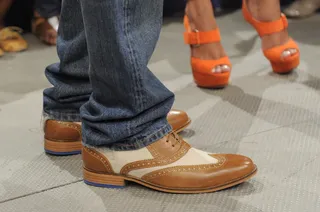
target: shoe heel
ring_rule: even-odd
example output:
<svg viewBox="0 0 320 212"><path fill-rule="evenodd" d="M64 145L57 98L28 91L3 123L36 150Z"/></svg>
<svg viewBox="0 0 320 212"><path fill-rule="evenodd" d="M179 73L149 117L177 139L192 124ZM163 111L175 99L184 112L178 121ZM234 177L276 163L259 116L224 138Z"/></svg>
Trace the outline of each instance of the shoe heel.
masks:
<svg viewBox="0 0 320 212"><path fill-rule="evenodd" d="M72 155L81 154L82 145L81 141L71 142L63 142L53 141L46 139L44 141L44 146L45 152L52 155L61 156L67 156Z"/></svg>
<svg viewBox="0 0 320 212"><path fill-rule="evenodd" d="M83 174L84 182L88 185L97 187L112 188L124 188L125 186L125 180L124 178L120 176L104 174L100 174L89 171L84 168L83 169Z"/></svg>

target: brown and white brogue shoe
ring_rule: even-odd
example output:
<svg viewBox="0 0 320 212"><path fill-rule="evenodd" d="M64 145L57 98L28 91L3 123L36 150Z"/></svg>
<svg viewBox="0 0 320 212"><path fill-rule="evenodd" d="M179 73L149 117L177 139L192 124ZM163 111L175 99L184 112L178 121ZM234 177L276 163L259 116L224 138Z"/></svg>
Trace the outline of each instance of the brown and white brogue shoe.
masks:
<svg viewBox="0 0 320 212"><path fill-rule="evenodd" d="M56 155L65 156L69 155L80 154L82 146L81 123L56 121L57 120L47 120L45 124L44 133L45 133L44 137L44 144L45 152L49 154ZM179 110L171 110L167 117L169 123L172 127L174 132L178 133L184 130L191 122L189 117L186 112Z"/></svg>
<svg viewBox="0 0 320 212"><path fill-rule="evenodd" d="M244 182L253 177L257 170L256 166L248 157L232 154L212 154L193 148L175 133L172 133L142 149L130 151L115 151L105 148L95 148L83 147L82 157L84 166L83 169L84 180L86 184L101 187L118 188L124 187L126 181L131 181L155 190L173 193L201 193L212 192L227 188Z"/></svg>

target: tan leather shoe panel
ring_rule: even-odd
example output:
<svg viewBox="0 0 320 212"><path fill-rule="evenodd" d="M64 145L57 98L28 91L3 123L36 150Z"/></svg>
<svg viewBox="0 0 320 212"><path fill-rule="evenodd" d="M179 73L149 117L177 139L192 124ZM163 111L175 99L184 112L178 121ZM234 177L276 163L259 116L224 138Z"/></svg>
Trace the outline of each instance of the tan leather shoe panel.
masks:
<svg viewBox="0 0 320 212"><path fill-rule="evenodd" d="M166 169L162 169L148 174L142 177L143 180L157 186L160 186L164 188L177 189L211 189L216 187L220 187L226 185L231 184L240 180L250 175L256 171L256 167L250 159L244 156L238 155L212 155L220 161L215 164L202 165L194 166L181 166L171 167Z"/></svg>
<svg viewBox="0 0 320 212"><path fill-rule="evenodd" d="M114 174L114 172L108 159L102 154L97 151L94 150L83 146L82 151L83 166L88 170L100 173L113 174Z"/></svg>
<svg viewBox="0 0 320 212"><path fill-rule="evenodd" d="M50 120L46 121L44 132L45 134L45 139L48 139L54 141L80 141L82 140L81 135L81 126L78 124L71 122L63 122L52 120Z"/></svg>
<svg viewBox="0 0 320 212"><path fill-rule="evenodd" d="M241 183L251 178L256 172L256 167L250 159L244 156L227 154L212 154L190 147L183 139L179 139L175 133L171 133L153 144L139 150L123 151L115 151L104 148L88 149L84 154L84 181L90 185L106 187L124 186L126 181L132 181L156 190L174 193L198 193L211 192L227 188ZM110 174L111 166L114 173ZM174 150L169 150L170 146Z"/></svg>
<svg viewBox="0 0 320 212"><path fill-rule="evenodd" d="M186 112L179 110L171 110L168 115L167 118L168 121L170 125L171 125L174 132L179 132L181 131L190 124L191 121L189 117Z"/></svg>
<svg viewBox="0 0 320 212"><path fill-rule="evenodd" d="M146 160L138 161L133 162L126 165L121 169L120 173L125 175L129 173L134 170L140 170L152 167L159 166L164 166L173 163L177 161L186 155L190 148L191 148L189 144L181 140L177 144L173 145L175 141L175 137L173 137L174 136L178 136L173 134L174 135L169 138L166 137L148 146L147 148L154 157L154 159L150 159Z"/></svg>

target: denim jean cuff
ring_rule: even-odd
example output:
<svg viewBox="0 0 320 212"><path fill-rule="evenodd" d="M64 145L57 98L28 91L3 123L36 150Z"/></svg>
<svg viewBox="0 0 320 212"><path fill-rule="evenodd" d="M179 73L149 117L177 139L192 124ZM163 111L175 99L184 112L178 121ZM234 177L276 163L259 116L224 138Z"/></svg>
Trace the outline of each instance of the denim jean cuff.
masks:
<svg viewBox="0 0 320 212"><path fill-rule="evenodd" d="M52 119L54 120L70 122L81 122L80 114L78 113L67 113L63 112L49 111L43 111L43 119L46 120Z"/></svg>
<svg viewBox="0 0 320 212"><path fill-rule="evenodd" d="M52 11L48 11L41 8L37 8L35 9L38 14L43 18L48 19L53 17L60 16L60 9L59 9Z"/></svg>
<svg viewBox="0 0 320 212"><path fill-rule="evenodd" d="M124 151L135 150L143 148L159 140L168 134L172 131L172 128L170 124L166 124L166 125L162 127L158 130L151 134L142 138L141 137L137 138L132 138L124 143L118 142L120 143L113 144L112 146L106 147L108 148L117 151ZM91 147L91 146L85 143L83 143L84 146Z"/></svg>

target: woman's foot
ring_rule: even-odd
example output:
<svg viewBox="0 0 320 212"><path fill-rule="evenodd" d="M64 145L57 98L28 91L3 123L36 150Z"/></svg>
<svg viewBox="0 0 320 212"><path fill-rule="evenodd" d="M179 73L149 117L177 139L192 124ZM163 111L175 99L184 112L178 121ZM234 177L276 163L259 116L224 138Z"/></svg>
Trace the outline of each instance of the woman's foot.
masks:
<svg viewBox="0 0 320 212"><path fill-rule="evenodd" d="M279 19L281 14L279 0L245 0L246 2L247 8L253 17L257 20L261 22L268 22L275 21ZM261 36L262 44L262 49L265 50L270 49L274 47L280 46L284 44L289 41L290 37L289 37L287 29L282 30L282 31L266 35ZM289 57L299 52L298 51L298 50L294 48L288 48L282 52L282 57L285 58Z"/></svg>
<svg viewBox="0 0 320 212"><path fill-rule="evenodd" d="M308 17L312 15L319 9L320 9L320 0L295 0L289 7L284 10L284 12L288 17L293 18L304 18Z"/></svg>
<svg viewBox="0 0 320 212"><path fill-rule="evenodd" d="M202 1L194 0L189 0L187 4L185 12L187 16L189 21L189 25L192 31L196 30L200 32L204 32L216 29L218 28L215 18L214 18L212 5L210 0L200 0ZM226 57L226 54L221 43L219 42L213 42L215 43L210 43L198 45L191 45L191 56L197 58L204 60L216 60L223 57ZM221 72L225 72L230 71L231 68L227 65L221 65L214 68L217 73Z"/></svg>
<svg viewBox="0 0 320 212"><path fill-rule="evenodd" d="M33 22L32 23L32 28L33 34L37 36L40 40L49 45L56 45L57 35L58 22L58 17L53 17L50 19L46 19L42 17L37 13L35 13Z"/></svg>

